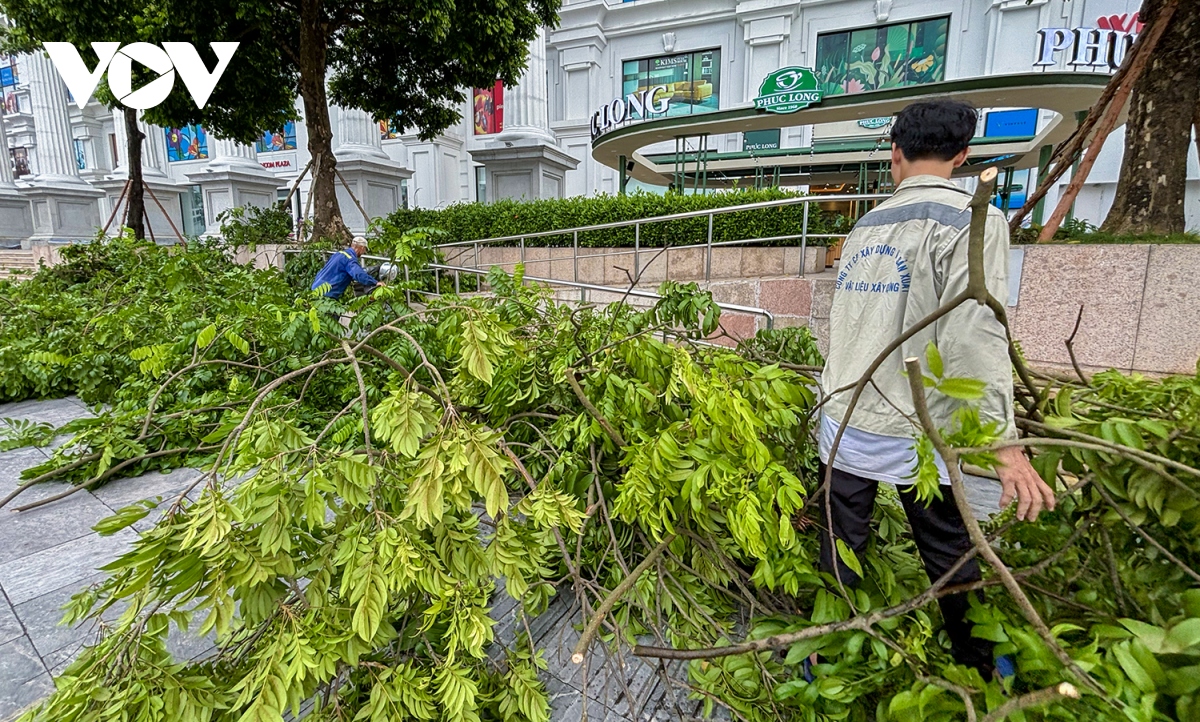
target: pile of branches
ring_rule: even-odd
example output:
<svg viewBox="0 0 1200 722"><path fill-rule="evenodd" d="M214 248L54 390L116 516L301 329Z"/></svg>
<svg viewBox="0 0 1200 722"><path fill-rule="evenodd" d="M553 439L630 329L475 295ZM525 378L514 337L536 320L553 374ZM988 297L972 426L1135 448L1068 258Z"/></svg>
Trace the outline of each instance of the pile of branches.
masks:
<svg viewBox="0 0 1200 722"><path fill-rule="evenodd" d="M885 493L876 511L877 534L856 564L865 581L852 591L818 570L821 489L811 431L821 407L810 371L817 356L807 336L756 342L741 352L702 343L716 328L720 311L695 287L666 284L655 307L573 307L498 271L488 277L489 296L445 296L408 306L403 289L389 287L342 307L286 288L276 273L226 269L240 284L281 289L275 302L211 299L162 332L167 340L109 351L129 358L96 368L121 377L96 417L26 481L66 478L82 489L155 462L161 446L205 471L177 498L127 507L97 527L111 534L153 514L160 520L108 568L112 576L73 599L67 622L101 618L118 603L125 609L57 680L57 692L25 718L73 722L103 719L272 722L310 700L318 720L548 720L550 707L530 626L556 595L573 592L581 635L573 659L585 664L606 645L647 657L687 660L686 678L671 681L682 694L740 720L999 719L1192 719L1200 680L1200 376L1154 381L1111 372L1073 381L1040 377L1021 367L1023 438L1001 443L994 428L936 429L922 415L920 434L950 462L962 457L986 465L1002 444L1023 445L1060 496L1056 511L1016 524L1011 509L970 530L988 570L971 616L977 634L1017 660L1016 680L994 681L953 663L933 602L953 589L923 575L895 494ZM0 298L28 315L39 284L54 284L63 303L94 304L105 283L54 276L75 271L44 271L20 289L0 288ZM218 653L204 661L175 660L165 642L173 626L216 636ZM91 253L139 253L139 267L187 268L198 248L175 252L117 244ZM918 365L910 368L916 407L948 385ZM503 594L513 598L516 638L500 638L490 613ZM162 282L160 315L205 289ZM993 303L980 280L947 304ZM6 328L0 354L40 354L35 339L15 353ZM815 652L821 656L811 682L801 666ZM955 472L953 494L964 505L963 481ZM345 329L336 313L354 313Z"/></svg>

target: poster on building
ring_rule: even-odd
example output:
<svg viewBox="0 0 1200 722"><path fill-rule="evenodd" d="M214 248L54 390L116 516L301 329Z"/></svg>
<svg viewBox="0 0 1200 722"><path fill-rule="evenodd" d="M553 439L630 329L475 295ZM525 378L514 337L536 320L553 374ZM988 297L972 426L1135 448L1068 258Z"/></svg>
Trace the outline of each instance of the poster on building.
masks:
<svg viewBox="0 0 1200 722"><path fill-rule="evenodd" d="M0 53L0 88L9 89L15 88L19 81L17 59L15 55L4 54Z"/></svg>
<svg viewBox="0 0 1200 722"><path fill-rule="evenodd" d="M381 139L386 140L399 138L403 134L404 130L395 119L391 119L378 122Z"/></svg>
<svg viewBox="0 0 1200 722"><path fill-rule="evenodd" d="M818 35L816 55L817 73L824 95L848 94L941 81L945 79L945 73L949 17L936 18Z"/></svg>
<svg viewBox="0 0 1200 722"><path fill-rule="evenodd" d="M12 161L12 167L15 178L31 174L27 148L22 147L10 149L10 154Z"/></svg>
<svg viewBox="0 0 1200 722"><path fill-rule="evenodd" d="M503 106L504 88L502 82L497 80L491 88L477 88L473 90L474 122L474 135L487 135L501 132L503 128Z"/></svg>
<svg viewBox="0 0 1200 722"><path fill-rule="evenodd" d="M208 159L207 136L201 125L188 125L183 127L173 128L164 128L167 150L168 161L172 162Z"/></svg>
<svg viewBox="0 0 1200 722"><path fill-rule="evenodd" d="M712 111L719 109L721 54L719 49L706 50L634 60L623 61L622 96L639 96L643 91L658 89L653 98L648 98L647 105L660 104L665 100L669 101L665 115L672 116ZM632 108L627 119L641 119L643 114Z"/></svg>
<svg viewBox="0 0 1200 722"><path fill-rule="evenodd" d="M263 133L256 143L257 153L266 153L297 149L296 128L294 121L288 121L280 131Z"/></svg>

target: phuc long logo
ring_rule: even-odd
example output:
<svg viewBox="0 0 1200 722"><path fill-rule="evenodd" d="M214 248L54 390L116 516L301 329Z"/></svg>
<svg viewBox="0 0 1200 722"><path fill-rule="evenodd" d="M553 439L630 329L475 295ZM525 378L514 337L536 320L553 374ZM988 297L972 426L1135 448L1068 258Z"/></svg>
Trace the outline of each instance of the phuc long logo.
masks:
<svg viewBox="0 0 1200 722"><path fill-rule="evenodd" d="M46 42L44 47L80 109L84 108L106 70L109 87L122 105L139 110L151 109L163 102L171 94L177 72L198 108L203 109L240 43L236 42L214 42L209 45L218 59L215 68L210 72L194 46L185 42L163 42L162 46L141 42L121 46L120 42L92 42L91 46L99 61L94 69L89 70L75 45L63 42ZM134 61L159 75L136 90L132 86Z"/></svg>

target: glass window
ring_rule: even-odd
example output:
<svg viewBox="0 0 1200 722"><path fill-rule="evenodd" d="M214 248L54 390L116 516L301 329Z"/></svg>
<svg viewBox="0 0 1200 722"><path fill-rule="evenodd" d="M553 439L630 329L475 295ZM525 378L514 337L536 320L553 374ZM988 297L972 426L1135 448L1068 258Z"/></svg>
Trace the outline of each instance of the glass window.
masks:
<svg viewBox="0 0 1200 722"><path fill-rule="evenodd" d="M818 35L816 55L817 73L825 95L846 94L941 81L945 79L945 71L949 16L933 19Z"/></svg>
<svg viewBox="0 0 1200 722"><path fill-rule="evenodd" d="M182 215L183 235L190 237L196 237L205 232L206 228L204 217L204 207L202 191L200 185L193 185L186 188L180 197Z"/></svg>
<svg viewBox="0 0 1200 722"><path fill-rule="evenodd" d="M295 121L287 121L282 130L263 133L256 143L257 152L261 153L274 152L286 150L295 150L297 145Z"/></svg>
<svg viewBox="0 0 1200 722"><path fill-rule="evenodd" d="M622 78L622 95L627 97L658 86L665 86L665 90L660 90L654 97L649 99L652 104L667 101L666 115L673 116L716 110L719 106L720 74L720 49L699 51L637 60L624 60ZM645 116L631 106L629 119L639 119Z"/></svg>
<svg viewBox="0 0 1200 722"><path fill-rule="evenodd" d="M206 134L200 125L189 125L181 128L163 128L166 139L168 162L204 159L208 158L207 139Z"/></svg>
<svg viewBox="0 0 1200 722"><path fill-rule="evenodd" d="M79 170L85 170L87 167L86 154L84 146L84 141L80 139L74 139L73 142L77 168Z"/></svg>
<svg viewBox="0 0 1200 722"><path fill-rule="evenodd" d="M476 193L476 200L481 203L485 203L487 199L486 188L486 168L483 166L477 166L475 169Z"/></svg>

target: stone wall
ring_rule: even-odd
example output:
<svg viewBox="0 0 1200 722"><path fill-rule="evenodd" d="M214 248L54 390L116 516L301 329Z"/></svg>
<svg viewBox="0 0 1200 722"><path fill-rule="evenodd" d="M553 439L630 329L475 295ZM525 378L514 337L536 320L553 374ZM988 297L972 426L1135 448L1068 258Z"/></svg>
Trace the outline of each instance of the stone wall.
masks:
<svg viewBox="0 0 1200 722"><path fill-rule="evenodd" d="M611 286L627 286L635 270L634 249L615 247L580 248L577 277L572 247L543 248L524 249L525 272L527 276ZM712 249L710 279L728 279L799 275L801 250L798 246L765 247L747 246L719 246ZM638 269L642 285L656 286L668 277L678 281L702 280L705 276L705 248L668 249L654 248L638 250ZM479 246L476 261L476 249L470 245L443 249L447 265L484 268L499 266L510 272L523 259L520 247ZM825 247L808 247L806 251L806 274L824 271Z"/></svg>
<svg viewBox="0 0 1200 722"><path fill-rule="evenodd" d="M1070 358L1065 345L1082 306L1083 310L1074 345L1077 360L1088 373L1112 368L1127 372L1195 374L1200 351L1200 247L1181 245L1049 245L1014 248L1015 302L1008 310L1014 333L1029 363L1041 368L1070 370ZM832 272L806 278L770 278L711 281L705 285L719 302L760 307L774 313L776 327L806 325L812 328L824 353L828 335L828 322L834 287ZM731 335L742 337L765 326L764 318L728 312L722 316Z"/></svg>
<svg viewBox="0 0 1200 722"><path fill-rule="evenodd" d="M1081 306L1083 311L1074 345L1077 360L1087 371L1113 368L1128 372L1195 373L1200 350L1200 247L1187 245L1047 245L1025 247L1019 295L1012 321L1014 331L1027 358L1046 366L1069 368L1070 360L1064 342L1071 333Z"/></svg>

